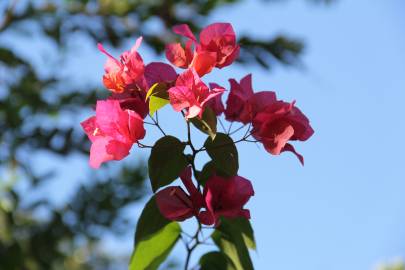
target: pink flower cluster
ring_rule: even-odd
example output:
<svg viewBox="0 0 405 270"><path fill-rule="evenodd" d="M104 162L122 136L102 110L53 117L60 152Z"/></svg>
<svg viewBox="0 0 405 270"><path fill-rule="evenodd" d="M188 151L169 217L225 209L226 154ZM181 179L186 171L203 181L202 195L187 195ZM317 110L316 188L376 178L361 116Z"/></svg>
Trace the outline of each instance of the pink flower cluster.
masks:
<svg viewBox="0 0 405 270"><path fill-rule="evenodd" d="M133 145L145 137L145 132L143 119L149 114L149 101L146 97L149 89L157 83L164 85L168 99L174 111L184 113L186 121L195 117L202 118L204 110L208 107L218 116L224 114L226 120L252 126L251 135L263 144L266 150L274 156L286 151L293 152L303 164L303 157L296 152L290 141L306 141L314 132L306 116L295 106L295 102L288 103L277 99L276 94L271 91L254 92L252 86L252 76L248 75L238 82L234 79L230 79L230 88L225 107L222 101L222 95L226 89L214 83L206 85L201 78L216 68L223 68L233 63L238 56L240 48L236 41L236 37L232 26L227 23L214 23L203 29L197 39L186 24L173 27L174 32L186 38L185 44L175 43L166 46L166 57L174 66L186 70L178 74L170 64L155 62L145 65L138 51L143 38L138 38L135 44L130 50L122 53L117 60L99 44L98 49L107 56L103 78L104 85L112 94L106 100L97 102L95 115L80 123L92 143L90 151L90 165L97 169L103 162L122 159L128 155ZM192 181L191 168L187 167L180 177L188 193L178 186L169 186L157 192L156 198L160 211L168 219L180 221L195 216L205 225L218 224L219 217L250 217L249 211L243 207L254 193L250 180L237 176L224 178L214 174L205 184L201 193Z"/></svg>
<svg viewBox="0 0 405 270"><path fill-rule="evenodd" d="M244 217L250 220L250 214L249 210L243 208L253 194L254 196L254 191L250 181L240 176L235 176L226 178L214 175L207 180L204 187L203 194L200 193L192 181L192 173L190 165L180 176L182 182L189 194L188 194L179 186L170 186L163 189L156 194L156 198L157 204L162 214L167 218L171 220L182 221L191 217L196 216L202 224L209 225L218 224L220 216L229 218L240 217ZM200 210L204 208L207 210Z"/></svg>
<svg viewBox="0 0 405 270"><path fill-rule="evenodd" d="M303 165L304 162L303 157L295 151L294 147L288 142L296 140L305 141L311 137L314 132L307 117L295 106L295 101L291 103L285 102L277 99L275 93L271 91L266 91L254 92L252 86L252 79L251 75L246 75L239 83L233 79L229 80L231 87L227 102L227 106L225 112L225 118L229 121L236 121L245 124L249 123L253 125L252 136L262 142L266 150L273 155L278 155L285 151L293 152L298 158Z"/></svg>

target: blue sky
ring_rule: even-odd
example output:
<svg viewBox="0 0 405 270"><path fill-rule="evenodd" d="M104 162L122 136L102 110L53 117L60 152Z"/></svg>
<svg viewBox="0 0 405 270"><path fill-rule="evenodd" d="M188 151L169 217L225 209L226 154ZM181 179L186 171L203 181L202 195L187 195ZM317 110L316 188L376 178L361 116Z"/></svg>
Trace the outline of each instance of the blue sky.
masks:
<svg viewBox="0 0 405 270"><path fill-rule="evenodd" d="M352 1L342 0L328 7L308 4L304 1L292 0L287 3L270 3L259 1L245 1L237 5L223 7L209 18L209 22L224 21L231 22L238 33L246 33L259 37L269 37L279 33L285 33L302 38L307 46L299 68L277 66L270 72L254 67L234 66L225 70L215 71L206 81L215 80L226 86L227 79L231 77L239 79L248 73L253 73L254 90L275 90L280 98L290 101L295 99L299 108L310 118L315 134L308 142L295 144L297 150L305 156L306 164L303 168L293 155L287 153L277 157L271 156L253 144L239 144L240 175L252 180L256 193L249 203L259 251L252 254L256 269L309 270L347 270L372 269L378 262L405 255L405 174L403 153L405 149L405 125L402 101L405 97L405 18L403 14L405 3L400 0L375 1L363 0ZM89 45L83 45L78 37L72 44L72 48L80 49L70 60L65 72L74 77L74 81L84 81L89 84L99 82L105 57ZM72 179L83 179L81 173L88 165L83 158L75 156L67 161L59 159L60 178L47 188L52 189L56 201L63 201L76 184ZM106 240L106 248L117 247L122 251L129 251L133 241L128 237L117 240L111 237ZM176 134L183 128L180 117L169 113L171 123L165 126L169 133ZM129 160L147 159L147 151L135 150ZM43 163L42 169L46 171L48 156L40 154L34 157ZM146 62L157 58L145 49L140 49ZM73 72L78 65L90 67L80 73ZM127 211L130 217L139 212L140 206ZM47 58L39 53L34 56L34 61L43 61ZM153 130L150 141L157 138L158 130ZM174 253L180 256L184 251L181 245ZM21 54L29 54L20 43Z"/></svg>
<svg viewBox="0 0 405 270"><path fill-rule="evenodd" d="M257 2L248 2L226 12L218 11L212 20L230 21L238 31L265 37L281 31L300 36L307 42L307 49L302 61L305 66L304 70L278 67L271 73L261 70L250 69L254 74L254 85L256 90L276 90L279 96L287 100L297 99L297 105L309 116L316 133L310 141L295 145L306 158L306 166L301 168L291 154L273 158L249 144L241 148L241 175L248 176L254 183L256 194L250 205L255 230L258 241L258 253L255 257L256 269L371 269L377 262L405 254L405 198L403 194L405 184L404 159L402 155L405 145L401 135L405 132L401 100L405 97L405 56L402 50L405 46L403 9L405 5L402 1L342 1L328 8L310 6L298 1L291 1L287 4L265 4ZM247 71L241 70L241 75Z"/></svg>

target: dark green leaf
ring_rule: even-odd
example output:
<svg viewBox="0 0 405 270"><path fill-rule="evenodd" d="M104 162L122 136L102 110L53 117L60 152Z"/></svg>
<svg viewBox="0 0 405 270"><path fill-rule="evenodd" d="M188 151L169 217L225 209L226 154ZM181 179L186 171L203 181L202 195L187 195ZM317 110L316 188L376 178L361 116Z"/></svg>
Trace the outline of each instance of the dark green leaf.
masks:
<svg viewBox="0 0 405 270"><path fill-rule="evenodd" d="M221 252L215 251L214 251L203 255L200 259L199 263L201 267L200 270L235 270L235 268L232 262L227 256L227 255Z"/></svg>
<svg viewBox="0 0 405 270"><path fill-rule="evenodd" d="M221 223L219 227L213 232L212 238L221 251L227 255L231 260L235 266L236 270L253 270L253 266L246 243L244 237L239 228L233 225L233 220L221 219Z"/></svg>
<svg viewBox="0 0 405 270"><path fill-rule="evenodd" d="M238 153L235 145L232 139L227 135L222 133L218 133L213 141L210 137L207 139L204 145L206 149L208 154L211 158L218 172L220 172L228 176L232 176L236 175L239 167L238 160Z"/></svg>
<svg viewBox="0 0 405 270"><path fill-rule="evenodd" d="M199 183L204 186L206 181L216 172L216 169L214 164L213 161L209 161L209 162L205 164L201 172L199 173L198 178Z"/></svg>
<svg viewBox="0 0 405 270"><path fill-rule="evenodd" d="M214 112L211 108L207 107L204 111L201 120L198 116L193 118L190 120L193 125L198 129L204 133L208 134L212 139L215 139L216 134L217 130L217 118Z"/></svg>
<svg viewBox="0 0 405 270"><path fill-rule="evenodd" d="M157 269L161 263L165 260L179 238L181 232L181 228L177 222L172 222L164 218L161 214L156 204L155 198L153 196L146 205L142 213L137 225L135 237L135 246L134 251L131 257L129 268L131 270Z"/></svg>
<svg viewBox="0 0 405 270"><path fill-rule="evenodd" d="M158 140L153 147L151 153L148 164L149 170L149 175L153 191L155 192L161 187L169 184L175 180L180 174L184 170L188 163L186 157L183 152L185 148L184 144L176 138L172 136L165 136Z"/></svg>

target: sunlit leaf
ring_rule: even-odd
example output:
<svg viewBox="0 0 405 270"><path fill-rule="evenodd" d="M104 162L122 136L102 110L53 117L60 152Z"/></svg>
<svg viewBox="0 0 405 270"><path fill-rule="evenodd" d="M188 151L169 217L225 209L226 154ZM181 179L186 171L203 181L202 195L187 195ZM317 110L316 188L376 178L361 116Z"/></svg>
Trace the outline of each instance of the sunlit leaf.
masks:
<svg viewBox="0 0 405 270"><path fill-rule="evenodd" d="M161 214L156 204L155 198L153 196L146 205L139 219L136 230L135 239L135 248L130 261L129 270L142 270L146 269L153 270L158 269L159 265L165 260L179 238L181 232L181 228L177 222L172 222L164 218Z"/></svg>
<svg viewBox="0 0 405 270"><path fill-rule="evenodd" d="M242 233L237 226L233 226L233 220L221 219L221 223L219 227L213 232L212 238L221 251L227 255L231 260L235 266L236 270L253 270L253 266L246 243L244 237Z"/></svg>
<svg viewBox="0 0 405 270"><path fill-rule="evenodd" d="M171 102L169 100L168 91L167 93L168 88L167 84L163 83L155 83L150 88L147 93L146 98L147 100L149 97L149 111L152 116L153 116L156 111L160 109Z"/></svg>

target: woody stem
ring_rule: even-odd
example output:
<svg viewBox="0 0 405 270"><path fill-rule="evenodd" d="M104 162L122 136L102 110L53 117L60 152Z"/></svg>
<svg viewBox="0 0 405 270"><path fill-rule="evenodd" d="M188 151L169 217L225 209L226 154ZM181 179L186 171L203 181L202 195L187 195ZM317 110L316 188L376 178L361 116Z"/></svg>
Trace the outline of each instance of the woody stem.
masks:
<svg viewBox="0 0 405 270"><path fill-rule="evenodd" d="M162 128L160 126L157 120L155 120L149 113L149 116L153 122L154 125L161 131L164 136L166 136L166 134ZM157 113L156 111L156 115L157 117Z"/></svg>
<svg viewBox="0 0 405 270"><path fill-rule="evenodd" d="M197 219L198 224L198 228L195 234L192 238L189 243L193 242L195 239L195 243L194 244L190 246L187 244L186 243L187 253L186 260L184 270L188 270L189 265L192 253L195 249L201 242L200 242L198 237L202 227L200 222Z"/></svg>
<svg viewBox="0 0 405 270"><path fill-rule="evenodd" d="M197 217L196 221L197 220L198 227L196 232L188 244L186 244L187 253L184 270L188 270L189 265L192 253L201 242L200 241L198 237L201 230L202 226L200 222ZM192 167L193 173L196 178L197 175L197 171L195 165L195 158L197 154L199 151L195 149L191 139L191 128L190 123L186 118L187 130L187 145L189 145L192 152L191 158L190 158L189 162ZM197 178L197 188L200 192L200 184ZM183 111L182 114L184 118L185 116L184 112ZM193 244L191 243L195 241ZM191 246L189 245L192 244Z"/></svg>

